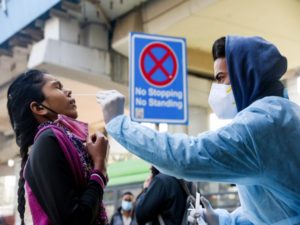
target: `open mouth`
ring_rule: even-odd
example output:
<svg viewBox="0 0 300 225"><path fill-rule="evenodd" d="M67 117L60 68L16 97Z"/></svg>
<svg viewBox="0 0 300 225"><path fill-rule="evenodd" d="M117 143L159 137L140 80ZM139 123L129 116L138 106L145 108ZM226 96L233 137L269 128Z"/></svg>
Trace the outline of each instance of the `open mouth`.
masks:
<svg viewBox="0 0 300 225"><path fill-rule="evenodd" d="M77 108L75 99L71 99L70 102L71 105L73 105L73 107Z"/></svg>

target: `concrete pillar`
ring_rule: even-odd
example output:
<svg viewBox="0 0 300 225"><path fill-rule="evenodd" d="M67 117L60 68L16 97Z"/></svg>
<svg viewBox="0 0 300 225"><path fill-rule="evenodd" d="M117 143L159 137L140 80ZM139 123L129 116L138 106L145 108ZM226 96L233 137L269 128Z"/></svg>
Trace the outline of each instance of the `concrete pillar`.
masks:
<svg viewBox="0 0 300 225"><path fill-rule="evenodd" d="M173 133L183 133L187 134L188 132L188 126L182 125L168 125L168 132Z"/></svg>
<svg viewBox="0 0 300 225"><path fill-rule="evenodd" d="M13 58L14 62L12 69L12 73L17 76L18 75L25 71L27 67L28 60L30 51L31 51L31 46L26 47L28 48L23 48L18 46L14 46L12 49L13 54Z"/></svg>
<svg viewBox="0 0 300 225"><path fill-rule="evenodd" d="M44 33L44 38L47 39L59 40L68 42L76 44L79 43L79 30L80 32L79 25L79 21L74 19L61 18L57 17L53 17L51 18L45 22Z"/></svg>
<svg viewBox="0 0 300 225"><path fill-rule="evenodd" d="M1 57L0 55L0 84L3 84L7 82L12 79L13 76L11 71L15 65L14 61L12 57L2 55Z"/></svg>
<svg viewBox="0 0 300 225"><path fill-rule="evenodd" d="M209 127L209 113L207 108L198 106L190 106L189 109L189 119L190 123L189 124L188 131L189 135L191 135L195 136L202 132L207 131Z"/></svg>
<svg viewBox="0 0 300 225"><path fill-rule="evenodd" d="M113 51L110 52L111 58L111 76L112 80L121 84L124 84L128 85L129 81L129 63L128 58L117 52Z"/></svg>
<svg viewBox="0 0 300 225"><path fill-rule="evenodd" d="M109 40L108 38L109 34L107 28L103 24L97 23L88 23L82 28L80 36L80 44L92 48L96 48L100 50L108 51L109 47Z"/></svg>

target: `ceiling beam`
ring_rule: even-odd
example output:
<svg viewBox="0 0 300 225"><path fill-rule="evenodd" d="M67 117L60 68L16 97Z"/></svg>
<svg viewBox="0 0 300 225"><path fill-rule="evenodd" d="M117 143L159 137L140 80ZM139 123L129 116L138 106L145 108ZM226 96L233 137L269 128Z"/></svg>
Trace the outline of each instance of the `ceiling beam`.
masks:
<svg viewBox="0 0 300 225"><path fill-rule="evenodd" d="M206 76L207 77L212 77L213 79L213 62L211 54L207 52L198 49L192 48L188 48L187 51L188 64L188 68L189 72L196 74L202 74Z"/></svg>

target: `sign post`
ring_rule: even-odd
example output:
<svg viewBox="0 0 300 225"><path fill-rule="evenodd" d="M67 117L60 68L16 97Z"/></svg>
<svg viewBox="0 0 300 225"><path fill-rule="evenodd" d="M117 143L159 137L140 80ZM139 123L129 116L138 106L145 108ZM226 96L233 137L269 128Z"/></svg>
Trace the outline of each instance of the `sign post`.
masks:
<svg viewBox="0 0 300 225"><path fill-rule="evenodd" d="M161 123L184 124L188 124L188 119L187 83L186 50L186 42L184 38L171 37L165 36L152 35L141 33L130 33L130 55L129 59L130 65L130 113L132 121L143 122Z"/></svg>

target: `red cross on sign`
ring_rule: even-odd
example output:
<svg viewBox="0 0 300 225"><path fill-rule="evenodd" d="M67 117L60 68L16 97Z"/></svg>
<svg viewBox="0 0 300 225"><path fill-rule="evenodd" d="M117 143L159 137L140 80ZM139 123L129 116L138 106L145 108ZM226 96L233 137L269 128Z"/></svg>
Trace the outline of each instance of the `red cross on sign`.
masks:
<svg viewBox="0 0 300 225"><path fill-rule="evenodd" d="M159 42L155 42L148 45L142 50L140 58L140 65L141 73L147 82L155 86L162 87L170 85L175 79L177 75L178 68L178 64L177 59L174 53L171 48L167 45ZM149 69L149 64L146 63L146 58L149 56L153 63ZM159 80L153 76L158 73L164 78ZM162 52L165 54L159 56L158 57L157 52ZM165 66L168 65L168 69L167 66Z"/></svg>

